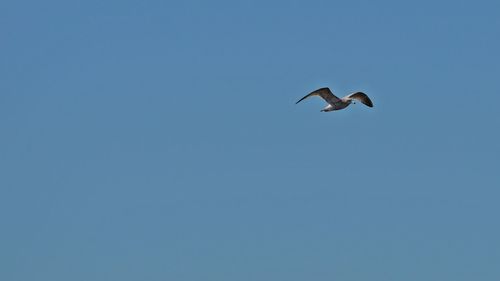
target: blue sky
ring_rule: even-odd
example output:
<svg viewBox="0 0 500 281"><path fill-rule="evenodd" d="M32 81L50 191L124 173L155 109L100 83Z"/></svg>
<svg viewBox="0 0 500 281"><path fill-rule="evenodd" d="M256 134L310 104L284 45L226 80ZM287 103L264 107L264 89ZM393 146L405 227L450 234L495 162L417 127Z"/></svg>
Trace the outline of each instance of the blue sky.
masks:
<svg viewBox="0 0 500 281"><path fill-rule="evenodd" d="M499 174L500 158L500 83L500 5L494 1L420 1L412 3L397 1L79 1L4 1L0 3L0 224L0 280L408 280L500 280ZM365 91L376 105L373 109L357 104L339 112L319 113L324 104L321 99L309 99L295 106L297 100L311 91L328 85L339 97L354 91Z"/></svg>

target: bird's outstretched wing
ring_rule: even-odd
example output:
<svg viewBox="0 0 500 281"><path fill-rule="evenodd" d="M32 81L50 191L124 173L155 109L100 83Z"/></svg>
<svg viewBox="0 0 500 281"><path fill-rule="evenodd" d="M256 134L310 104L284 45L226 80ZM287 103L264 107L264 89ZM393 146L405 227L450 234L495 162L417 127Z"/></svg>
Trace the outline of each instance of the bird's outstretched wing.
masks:
<svg viewBox="0 0 500 281"><path fill-rule="evenodd" d="M373 107L373 104L369 97L364 93L362 92L355 92L343 98L348 99L355 99L359 101L369 107Z"/></svg>
<svg viewBox="0 0 500 281"><path fill-rule="evenodd" d="M325 87L326 88L321 88L310 93L302 98L298 101L297 100L296 104L305 99L312 96L319 96L324 99L327 103L332 104L341 100L333 94L330 90L329 88Z"/></svg>

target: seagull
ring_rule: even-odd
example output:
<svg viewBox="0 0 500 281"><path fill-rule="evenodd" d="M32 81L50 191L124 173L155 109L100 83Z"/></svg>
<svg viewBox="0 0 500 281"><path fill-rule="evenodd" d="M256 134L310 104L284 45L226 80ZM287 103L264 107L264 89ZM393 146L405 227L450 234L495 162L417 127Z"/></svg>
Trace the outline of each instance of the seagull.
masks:
<svg viewBox="0 0 500 281"><path fill-rule="evenodd" d="M326 112L343 109L348 106L356 100L357 100L369 107L373 107L373 104L369 97L363 92L355 92L346 96L342 98L336 97L328 87L324 87L314 91L310 93L296 102L296 104L305 99L312 96L319 96L325 100L329 104L325 108L320 111L322 112Z"/></svg>

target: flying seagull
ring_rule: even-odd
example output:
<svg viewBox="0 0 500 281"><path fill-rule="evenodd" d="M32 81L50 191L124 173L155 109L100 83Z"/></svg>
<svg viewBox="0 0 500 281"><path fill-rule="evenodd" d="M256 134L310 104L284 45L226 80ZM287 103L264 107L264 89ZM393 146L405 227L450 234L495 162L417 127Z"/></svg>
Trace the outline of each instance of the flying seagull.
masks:
<svg viewBox="0 0 500 281"><path fill-rule="evenodd" d="M373 107L373 104L369 97L363 92L356 92L348 95L342 98L338 98L331 92L329 88L325 87L326 88L321 88L310 93L298 101L297 100L296 104L305 99L312 96L319 96L325 100L329 104L325 108L320 111L322 112L326 112L343 109L350 105L355 100L357 100L369 107Z"/></svg>

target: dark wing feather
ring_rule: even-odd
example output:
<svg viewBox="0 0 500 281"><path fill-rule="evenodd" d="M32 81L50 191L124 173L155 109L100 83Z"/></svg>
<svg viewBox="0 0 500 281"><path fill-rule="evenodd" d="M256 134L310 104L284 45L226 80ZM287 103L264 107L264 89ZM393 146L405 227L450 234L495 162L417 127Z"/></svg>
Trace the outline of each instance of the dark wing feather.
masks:
<svg viewBox="0 0 500 281"><path fill-rule="evenodd" d="M347 98L351 99L355 99L359 101L369 107L373 107L373 104L369 97L364 93L362 92L356 92L347 96Z"/></svg>
<svg viewBox="0 0 500 281"><path fill-rule="evenodd" d="M333 94L330 90L330 89L326 87L314 91L305 96L298 101L297 100L296 104L305 99L312 96L319 96L329 103L332 104L341 100Z"/></svg>

